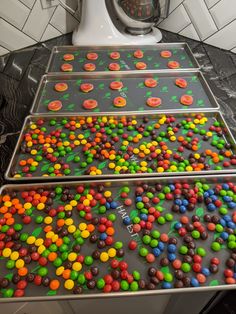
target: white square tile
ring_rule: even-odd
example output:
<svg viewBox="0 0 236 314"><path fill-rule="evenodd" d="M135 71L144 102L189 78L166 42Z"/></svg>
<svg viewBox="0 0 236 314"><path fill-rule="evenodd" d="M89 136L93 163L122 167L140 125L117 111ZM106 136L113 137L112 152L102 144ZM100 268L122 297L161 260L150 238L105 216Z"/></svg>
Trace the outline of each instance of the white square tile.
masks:
<svg viewBox="0 0 236 314"><path fill-rule="evenodd" d="M18 0L21 2L27 6L27 7L31 9L33 6L35 2L36 1L38 0Z"/></svg>
<svg viewBox="0 0 236 314"><path fill-rule="evenodd" d="M59 31L52 26L53 25L48 24L48 25L40 41L46 41L52 38L58 37L58 36L62 35Z"/></svg>
<svg viewBox="0 0 236 314"><path fill-rule="evenodd" d="M236 20L235 20L228 25L206 40L205 43L224 49L228 49L229 50L234 48L235 46L236 48L236 35L235 37L236 31Z"/></svg>
<svg viewBox="0 0 236 314"><path fill-rule="evenodd" d="M236 53L236 48L235 48L231 50L233 53Z"/></svg>
<svg viewBox="0 0 236 314"><path fill-rule="evenodd" d="M11 51L23 48L37 43L35 41L23 33L19 30L2 19L0 19L0 30L1 28L0 37L0 45L4 46L7 49Z"/></svg>
<svg viewBox="0 0 236 314"><path fill-rule="evenodd" d="M167 30L175 32L179 32L183 29L189 24L191 23L191 22L187 13L182 4L179 7L170 14L168 18L163 21L159 24L159 27L164 29Z"/></svg>
<svg viewBox="0 0 236 314"><path fill-rule="evenodd" d="M170 13L180 5L184 0L171 0L170 2L169 13Z"/></svg>
<svg viewBox="0 0 236 314"><path fill-rule="evenodd" d="M41 37L44 32L51 17L55 9L55 7L51 8L47 8L43 9L41 5L40 1L36 1L36 2L23 29L24 32L28 35L32 37L36 40L38 41Z"/></svg>
<svg viewBox="0 0 236 314"><path fill-rule="evenodd" d="M53 15L51 19L50 24L51 24L63 34L73 31L79 22L68 12L63 8L59 5Z"/></svg>
<svg viewBox="0 0 236 314"><path fill-rule="evenodd" d="M206 3L208 8L210 8L218 2L221 0L205 0Z"/></svg>
<svg viewBox="0 0 236 314"><path fill-rule="evenodd" d="M199 41L200 39L193 25L192 24L188 25L184 30L182 30L179 34L186 37L191 38L195 40Z"/></svg>
<svg viewBox="0 0 236 314"><path fill-rule="evenodd" d="M10 52L8 51L10 50L5 49L4 47L0 46L0 56L2 56Z"/></svg>
<svg viewBox="0 0 236 314"><path fill-rule="evenodd" d="M202 40L203 40L211 35L217 31L217 28L210 14L204 1L205 0L197 0L199 1L193 0L185 0L184 3L184 7L185 7L196 30Z"/></svg>
<svg viewBox="0 0 236 314"><path fill-rule="evenodd" d="M27 18L30 11L27 7L20 2L15 0L0 0L0 17L1 17L8 21L12 24L20 29L22 28Z"/></svg>
<svg viewBox="0 0 236 314"><path fill-rule="evenodd" d="M222 0L214 6L210 11L210 12L214 19L217 25L220 29L235 19L236 19L236 0Z"/></svg>

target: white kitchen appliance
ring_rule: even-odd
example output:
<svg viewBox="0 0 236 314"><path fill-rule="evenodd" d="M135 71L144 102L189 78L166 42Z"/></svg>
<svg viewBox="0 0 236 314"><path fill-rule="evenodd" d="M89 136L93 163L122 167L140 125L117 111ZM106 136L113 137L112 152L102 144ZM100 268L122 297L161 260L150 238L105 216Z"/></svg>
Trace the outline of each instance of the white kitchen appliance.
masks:
<svg viewBox="0 0 236 314"><path fill-rule="evenodd" d="M81 8L81 21L73 33L72 41L73 45L79 46L122 45L137 45L154 44L160 41L162 37L162 35L159 29L155 27L156 24L162 15L167 15L169 6L169 0L88 0L78 0Z"/></svg>

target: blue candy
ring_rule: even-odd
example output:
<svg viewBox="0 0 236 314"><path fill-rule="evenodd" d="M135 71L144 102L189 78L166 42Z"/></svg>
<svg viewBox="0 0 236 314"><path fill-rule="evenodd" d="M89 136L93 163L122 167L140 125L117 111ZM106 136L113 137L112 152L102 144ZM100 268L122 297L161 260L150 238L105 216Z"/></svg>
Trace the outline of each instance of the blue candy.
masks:
<svg viewBox="0 0 236 314"><path fill-rule="evenodd" d="M148 217L146 214L140 214L140 219L146 221L147 221Z"/></svg>
<svg viewBox="0 0 236 314"><path fill-rule="evenodd" d="M100 238L100 240L104 240L102 241L106 240L107 236L107 234L105 233L101 233Z"/></svg>
<svg viewBox="0 0 236 314"><path fill-rule="evenodd" d="M164 289L171 289L172 288L172 284L168 282L164 281L163 280L162 287Z"/></svg>
<svg viewBox="0 0 236 314"><path fill-rule="evenodd" d="M106 209L110 209L110 207L111 207L109 202L105 202L107 203L105 205Z"/></svg>
<svg viewBox="0 0 236 314"><path fill-rule="evenodd" d="M226 222L228 222L232 220L230 216L228 215L224 215L223 218Z"/></svg>
<svg viewBox="0 0 236 314"><path fill-rule="evenodd" d="M195 278L191 278L191 286L196 287L200 286L199 285L199 281Z"/></svg>
<svg viewBox="0 0 236 314"><path fill-rule="evenodd" d="M223 196L223 200L226 202L231 202L232 200L232 198L228 196Z"/></svg>
<svg viewBox="0 0 236 314"><path fill-rule="evenodd" d="M215 211L216 210L216 206L212 203L211 203L207 205L207 209L210 211Z"/></svg>
<svg viewBox="0 0 236 314"><path fill-rule="evenodd" d="M231 221L227 223L227 227L233 229L235 229L235 223Z"/></svg>
<svg viewBox="0 0 236 314"><path fill-rule="evenodd" d="M222 186L223 190L229 190L229 185L227 183L223 183Z"/></svg>
<svg viewBox="0 0 236 314"><path fill-rule="evenodd" d="M223 240L227 240L229 236L230 235L226 232L222 232L220 235L220 236Z"/></svg>
<svg viewBox="0 0 236 314"><path fill-rule="evenodd" d="M226 226L226 222L222 217L220 220L220 224L224 227Z"/></svg>
<svg viewBox="0 0 236 314"><path fill-rule="evenodd" d="M112 209L114 209L118 207L118 206L117 202L113 201L110 203L111 210Z"/></svg>
<svg viewBox="0 0 236 314"><path fill-rule="evenodd" d="M179 210L181 214L182 213L184 213L188 210L187 209L185 206L181 205Z"/></svg>
<svg viewBox="0 0 236 314"><path fill-rule="evenodd" d="M201 268L203 269L201 270L203 275L207 276L206 277L210 275L211 274L209 269L204 267L205 268Z"/></svg>
<svg viewBox="0 0 236 314"><path fill-rule="evenodd" d="M136 202L142 202L142 197L141 196L137 196L136 198Z"/></svg>
<svg viewBox="0 0 236 314"><path fill-rule="evenodd" d="M165 246L165 244L164 243L160 241L158 244L158 248L162 251L164 250Z"/></svg>
<svg viewBox="0 0 236 314"><path fill-rule="evenodd" d="M175 229L177 230L181 228L182 226L183 225L179 222L176 222L176 224L174 226Z"/></svg>
<svg viewBox="0 0 236 314"><path fill-rule="evenodd" d="M123 223L126 225L128 225L132 222L131 221L130 217L126 217L123 219Z"/></svg>
<svg viewBox="0 0 236 314"><path fill-rule="evenodd" d="M167 248L168 252L171 253L175 253L176 251L176 245L172 244L169 244Z"/></svg>
<svg viewBox="0 0 236 314"><path fill-rule="evenodd" d="M152 251L153 255L156 257L160 256L161 252L162 251L158 248L154 248Z"/></svg>
<svg viewBox="0 0 236 314"><path fill-rule="evenodd" d="M172 191L176 190L175 189L175 185L171 184L170 183L169 187L171 190Z"/></svg>
<svg viewBox="0 0 236 314"><path fill-rule="evenodd" d="M168 260L171 262L175 260L176 260L176 254L172 253L169 253L167 256Z"/></svg>
<svg viewBox="0 0 236 314"><path fill-rule="evenodd" d="M228 205L229 208L234 209L236 208L236 203L234 202L229 202Z"/></svg>
<svg viewBox="0 0 236 314"><path fill-rule="evenodd" d="M182 205L182 200L178 199L176 199L175 202L176 205Z"/></svg>

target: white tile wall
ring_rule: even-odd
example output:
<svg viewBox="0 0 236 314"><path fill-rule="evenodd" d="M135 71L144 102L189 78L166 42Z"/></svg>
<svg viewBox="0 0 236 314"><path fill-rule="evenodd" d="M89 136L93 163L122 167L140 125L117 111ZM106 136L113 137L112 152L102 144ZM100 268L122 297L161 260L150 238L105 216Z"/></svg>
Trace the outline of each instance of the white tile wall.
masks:
<svg viewBox="0 0 236 314"><path fill-rule="evenodd" d="M235 53L236 51L236 0L171 0L170 11L169 16L158 25L159 27L182 35L193 39L202 41L220 48L230 50ZM181 22L176 23L176 20L184 18L186 21L189 17L190 23L183 29L181 31L179 26ZM175 19L172 19L174 15ZM185 9L186 13L183 12Z"/></svg>
<svg viewBox="0 0 236 314"><path fill-rule="evenodd" d="M78 5L78 0L63 0L66 4L72 8L77 13L73 15L63 7L56 1L52 1L51 6L49 0L47 6L45 6L44 0L0 0L0 56L12 51L35 44L40 41L44 41L72 31L79 22L79 13L77 9Z"/></svg>
<svg viewBox="0 0 236 314"><path fill-rule="evenodd" d="M79 22L79 10L74 15L59 4L58 5L56 0L53 0L51 6L45 6L45 0L0 0L0 56L11 51L35 44L37 42L47 40L65 33L72 31ZM203 41L212 45L229 50L236 53L236 0L171 0L170 5L170 12L168 17L159 23L159 27L194 39ZM74 11L77 9L78 0L64 0Z"/></svg>

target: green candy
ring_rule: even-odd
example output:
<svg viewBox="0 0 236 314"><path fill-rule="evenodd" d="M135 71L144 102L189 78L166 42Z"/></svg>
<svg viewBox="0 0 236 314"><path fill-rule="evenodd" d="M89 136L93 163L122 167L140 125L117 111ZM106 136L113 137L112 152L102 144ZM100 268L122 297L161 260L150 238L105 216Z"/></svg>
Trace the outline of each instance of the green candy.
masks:
<svg viewBox="0 0 236 314"><path fill-rule="evenodd" d="M92 256L86 256L84 260L84 263L88 266L92 265L93 264L93 260Z"/></svg>
<svg viewBox="0 0 236 314"><path fill-rule="evenodd" d="M166 221L166 219L164 217L160 216L159 218L158 216L157 222L162 225L164 225Z"/></svg>
<svg viewBox="0 0 236 314"><path fill-rule="evenodd" d="M148 235L144 235L146 236L143 236L142 240L144 244L149 244L151 241L151 237Z"/></svg>
<svg viewBox="0 0 236 314"><path fill-rule="evenodd" d="M125 291L127 291L129 288L129 284L126 280L122 280L121 283L121 289Z"/></svg>
<svg viewBox="0 0 236 314"><path fill-rule="evenodd" d="M214 251L220 251L221 247L221 245L217 242L213 242L211 245L211 249Z"/></svg>
<svg viewBox="0 0 236 314"><path fill-rule="evenodd" d="M117 217L116 216L115 214L109 214L108 216L108 220L112 221L113 223L115 221Z"/></svg>
<svg viewBox="0 0 236 314"><path fill-rule="evenodd" d="M151 236L155 239L159 239L160 235L160 232L157 230L152 230L151 232Z"/></svg>
<svg viewBox="0 0 236 314"><path fill-rule="evenodd" d="M186 246L181 246L179 249L179 253L183 255L187 254L188 252L188 247Z"/></svg>
<svg viewBox="0 0 236 314"><path fill-rule="evenodd" d="M199 239L200 237L200 232L196 230L193 230L191 234L194 239Z"/></svg>
<svg viewBox="0 0 236 314"><path fill-rule="evenodd" d="M105 285L105 283L104 279L100 278L102 279L98 279L96 285L98 289L103 289Z"/></svg>
<svg viewBox="0 0 236 314"><path fill-rule="evenodd" d="M45 267L40 267L40 268L37 273L39 274L37 275L40 275L42 277L46 276L48 273L48 269Z"/></svg>
<svg viewBox="0 0 236 314"><path fill-rule="evenodd" d="M218 224L216 224L216 226L215 230L219 233L223 232L224 231L224 227L222 225Z"/></svg>
<svg viewBox="0 0 236 314"><path fill-rule="evenodd" d="M137 271L133 271L132 276L133 274L134 279L138 281L139 279L140 281L141 276L139 272Z"/></svg>
<svg viewBox="0 0 236 314"><path fill-rule="evenodd" d="M182 271L186 273L191 271L191 265L187 263L183 263L181 267Z"/></svg>
<svg viewBox="0 0 236 314"><path fill-rule="evenodd" d="M123 243L119 241L117 243L116 241L114 245L115 249L121 249L123 247Z"/></svg>
<svg viewBox="0 0 236 314"><path fill-rule="evenodd" d="M74 270L72 270L70 276L70 277L72 280L76 280L78 277L78 272Z"/></svg>
<svg viewBox="0 0 236 314"><path fill-rule="evenodd" d="M22 233L20 236L20 241L25 242L29 236L28 233ZM1 230L2 232L2 229Z"/></svg>
<svg viewBox="0 0 236 314"><path fill-rule="evenodd" d="M158 240L154 239L152 241L151 239L150 245L153 249L154 248L158 246Z"/></svg>
<svg viewBox="0 0 236 314"><path fill-rule="evenodd" d="M143 257L147 256L148 254L148 250L146 248L142 247L139 249L139 255Z"/></svg>
<svg viewBox="0 0 236 314"><path fill-rule="evenodd" d="M8 260L6 264L6 268L9 269L13 269L15 266L15 261L11 260Z"/></svg>
<svg viewBox="0 0 236 314"><path fill-rule="evenodd" d="M203 257L206 256L206 252L204 248L199 247L198 249L197 247L197 254Z"/></svg>
<svg viewBox="0 0 236 314"><path fill-rule="evenodd" d="M173 219L173 215L171 213L167 213L166 215L165 213L165 217L166 221L172 221Z"/></svg>
<svg viewBox="0 0 236 314"><path fill-rule="evenodd" d="M173 275L170 273L165 273L164 276L164 280L168 282L172 282L173 280Z"/></svg>
<svg viewBox="0 0 236 314"><path fill-rule="evenodd" d="M14 293L14 289L10 288L10 289L3 290L3 296L7 298L8 298L12 297Z"/></svg>
<svg viewBox="0 0 236 314"><path fill-rule="evenodd" d="M86 282L86 278L85 278L84 274L79 274L77 280L77 282L81 285L82 285Z"/></svg>
<svg viewBox="0 0 236 314"><path fill-rule="evenodd" d="M137 282L135 281L133 281L130 285L131 292L132 291L137 291L139 288L139 286Z"/></svg>
<svg viewBox="0 0 236 314"><path fill-rule="evenodd" d="M16 231L18 231L22 230L23 227L22 224L16 223L18 224L16 224L13 226Z"/></svg>
<svg viewBox="0 0 236 314"><path fill-rule="evenodd" d="M44 218L43 216L38 216L35 218L35 222L38 224L41 224L43 222Z"/></svg>

